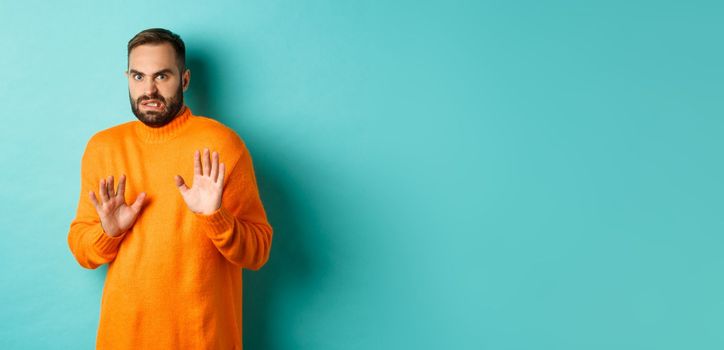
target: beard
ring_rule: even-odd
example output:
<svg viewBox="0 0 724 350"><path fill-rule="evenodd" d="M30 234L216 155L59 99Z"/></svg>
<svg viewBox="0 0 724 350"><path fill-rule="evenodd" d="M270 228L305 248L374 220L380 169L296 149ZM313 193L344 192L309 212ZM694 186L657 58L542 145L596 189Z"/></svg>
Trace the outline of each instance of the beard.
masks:
<svg viewBox="0 0 724 350"><path fill-rule="evenodd" d="M147 126L156 128L168 124L178 113L183 105L183 91L182 84L180 84L175 94L168 99L158 93L148 96L141 96L135 102L129 93L129 98L131 105L132 111L139 121L143 122ZM147 100L157 100L163 102L164 108L162 111L150 111L148 110L142 111L138 108L142 102Z"/></svg>

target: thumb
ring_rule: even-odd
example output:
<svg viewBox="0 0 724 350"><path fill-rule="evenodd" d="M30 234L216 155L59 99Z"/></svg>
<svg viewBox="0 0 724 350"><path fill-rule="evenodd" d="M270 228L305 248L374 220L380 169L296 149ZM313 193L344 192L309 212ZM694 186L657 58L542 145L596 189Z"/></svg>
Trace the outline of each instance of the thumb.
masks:
<svg viewBox="0 0 724 350"><path fill-rule="evenodd" d="M182 194L189 190L183 179L180 175L176 175L175 178L176 184Z"/></svg>
<svg viewBox="0 0 724 350"><path fill-rule="evenodd" d="M146 192L141 192L137 197L133 204L132 203L131 207L134 212L139 212L144 202L146 194L144 193Z"/></svg>

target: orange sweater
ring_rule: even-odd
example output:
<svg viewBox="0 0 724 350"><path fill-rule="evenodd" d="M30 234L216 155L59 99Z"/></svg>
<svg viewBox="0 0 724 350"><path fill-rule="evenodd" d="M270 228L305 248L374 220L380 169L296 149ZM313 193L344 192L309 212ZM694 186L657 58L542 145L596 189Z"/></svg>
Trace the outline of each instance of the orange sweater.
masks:
<svg viewBox="0 0 724 350"><path fill-rule="evenodd" d="M91 269L109 263L102 296L100 318L96 342L97 349L242 349L242 268L257 270L268 260L272 238L272 228L268 222L259 195L251 157L244 143L234 131L213 119L194 115L185 105L177 117L161 128L151 128L138 121L127 122L96 133L88 142L81 163L81 190L76 216L69 227L68 242L72 253L81 266ZM220 163L227 165L221 208L209 215L197 214L188 209L176 185L174 176L180 174L192 187L194 150L218 151ZM99 179L113 175L116 185L121 174L126 174L126 202L130 205L140 192L147 192L144 207L130 230L118 237L111 237L104 232L97 213L88 196L90 190L98 195Z"/></svg>

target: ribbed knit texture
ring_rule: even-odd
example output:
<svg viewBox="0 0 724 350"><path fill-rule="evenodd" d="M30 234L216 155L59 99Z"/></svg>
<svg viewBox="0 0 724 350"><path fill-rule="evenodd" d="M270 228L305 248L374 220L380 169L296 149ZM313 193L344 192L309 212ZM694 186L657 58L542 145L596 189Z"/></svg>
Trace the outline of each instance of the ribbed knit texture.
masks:
<svg viewBox="0 0 724 350"><path fill-rule="evenodd" d="M76 216L69 227L68 242L72 253L81 266L91 269L109 263L101 301L101 310L96 342L97 349L242 349L242 268L259 269L268 260L272 239L272 228L269 224L259 195L251 157L243 141L234 131L213 119L193 115L187 105L168 125L153 129L138 121L129 122L98 132L88 141L81 163L81 190ZM193 213L186 205L175 183L174 175L181 175L189 186L193 186L193 151L205 149L219 152L220 162L225 163L226 171L221 208L209 215ZM98 200L99 179L113 175L116 188L121 173L127 176L125 198L129 206L141 191L147 194L144 207L130 230L117 237L110 237L103 230L97 212L88 197L89 191L94 191Z"/></svg>

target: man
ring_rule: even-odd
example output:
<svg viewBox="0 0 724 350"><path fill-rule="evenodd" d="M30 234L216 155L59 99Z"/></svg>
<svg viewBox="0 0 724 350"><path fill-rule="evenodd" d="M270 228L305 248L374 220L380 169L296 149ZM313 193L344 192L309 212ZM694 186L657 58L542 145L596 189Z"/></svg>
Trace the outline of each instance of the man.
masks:
<svg viewBox="0 0 724 350"><path fill-rule="evenodd" d="M72 253L82 267L93 269L108 262L108 269L103 291L96 347L100 349L242 349L242 268L257 270L269 259L273 230L269 224L259 195L251 157L242 139L232 130L215 120L193 114L183 101L183 93L189 86L190 72L185 66L185 45L179 36L165 29L153 28L139 33L128 42L128 79L131 108L138 120L121 124L96 133L88 141L81 163L81 193L76 216L69 227L68 242ZM119 175L116 189L114 175ZM125 198L134 199L130 206Z"/></svg>

